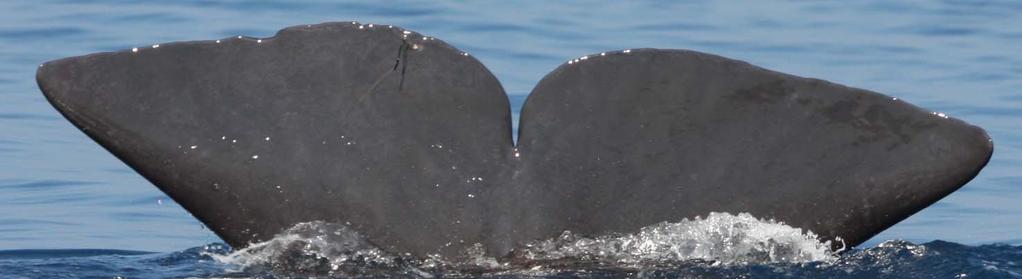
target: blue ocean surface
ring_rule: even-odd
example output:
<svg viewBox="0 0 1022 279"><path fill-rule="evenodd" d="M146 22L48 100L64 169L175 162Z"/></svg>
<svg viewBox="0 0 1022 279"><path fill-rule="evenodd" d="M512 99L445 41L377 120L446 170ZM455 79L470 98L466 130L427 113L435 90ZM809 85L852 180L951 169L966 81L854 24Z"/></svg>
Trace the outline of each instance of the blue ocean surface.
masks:
<svg viewBox="0 0 1022 279"><path fill-rule="evenodd" d="M0 278L92 278L277 277L318 275L344 276L485 277L670 277L729 278L737 277L924 278L1022 278L1022 148L1022 1L775 1L767 2L577 1L512 3L463 1L401 2L183 0L179 1L68 0L11 0L0 2L0 158ZM286 247L305 240L262 251L231 251L221 240L159 190L77 130L46 102L35 83L36 68L45 61L103 51L115 51L173 41L214 39L237 36L269 37L282 28L295 25L350 20L363 23L392 24L439 38L470 53L485 64L503 84L510 97L515 117L531 88L548 72L578 55L641 47L690 49L742 60L769 69L874 90L983 127L992 136L996 149L988 166L967 186L859 246L836 254L793 259L783 256L815 253L797 240L780 247L750 243L753 256L685 257L660 262L646 253L634 261L603 261L586 253L565 256L578 261L552 261L539 257L519 266L476 264L469 268L400 257L357 253L326 259ZM550 252L580 243L574 240L555 245Z"/></svg>

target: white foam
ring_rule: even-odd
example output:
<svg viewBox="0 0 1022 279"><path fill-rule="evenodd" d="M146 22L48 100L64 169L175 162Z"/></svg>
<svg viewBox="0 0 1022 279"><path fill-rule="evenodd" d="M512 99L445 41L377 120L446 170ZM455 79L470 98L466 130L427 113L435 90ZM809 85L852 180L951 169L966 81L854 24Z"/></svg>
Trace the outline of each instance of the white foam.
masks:
<svg viewBox="0 0 1022 279"><path fill-rule="evenodd" d="M586 259L609 263L632 265L653 262L672 262L694 260L707 260L725 263L753 263L831 261L837 257L830 250L830 242L821 242L816 234L811 232L803 233L801 229L791 227L773 220L760 220L747 213L735 215L727 213L710 213L707 217L673 223L661 223L643 228L638 233L614 236L582 237L567 231L557 238L528 244L519 255L530 260Z"/></svg>
<svg viewBox="0 0 1022 279"><path fill-rule="evenodd" d="M240 270L251 267L267 266L277 268L306 267L310 262L319 263L324 260L331 274L346 265L350 265L354 262L376 264L386 266L393 266L394 257L371 245L358 233L344 225L321 222L312 222L300 223L270 240L250 245L246 248L225 255L209 254L209 256L222 263L235 266Z"/></svg>
<svg viewBox="0 0 1022 279"><path fill-rule="evenodd" d="M425 259L413 259L390 254L372 245L362 236L345 225L322 222L300 223L271 239L225 255L210 254L217 261L243 269L258 266L280 269L318 267L314 269L333 275L356 274L371 269L388 269L414 273L440 267L515 272L543 272L545 262L595 262L618 267L642 267L695 260L710 261L723 264L795 263L819 261L833 262L837 257L830 249L830 242L821 242L815 234L774 221L758 219L749 214L710 213L707 217L673 223L664 222L643 228L638 233L589 237L566 232L555 238L529 243L515 250L509 258L493 258L479 243L471 246L455 259L448 259L433 255Z"/></svg>

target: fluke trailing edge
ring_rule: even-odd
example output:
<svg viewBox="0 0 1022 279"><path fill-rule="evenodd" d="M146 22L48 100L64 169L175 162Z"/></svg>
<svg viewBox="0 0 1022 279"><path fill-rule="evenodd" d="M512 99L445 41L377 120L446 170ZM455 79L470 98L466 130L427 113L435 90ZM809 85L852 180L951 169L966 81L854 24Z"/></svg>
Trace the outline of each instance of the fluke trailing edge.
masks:
<svg viewBox="0 0 1022 279"><path fill-rule="evenodd" d="M50 61L39 68L37 82L49 101L75 125L174 199L235 248L266 239L298 222L321 221L348 224L379 247L400 253L454 255L479 242L493 255L504 254L524 242L553 237L566 230L581 234L629 233L652 224L720 212L747 212L761 218L772 218L854 246L958 189L977 174L990 158L993 143L982 129L874 92L770 71L739 61L687 50L636 49L595 54L565 63L541 80L528 98L521 114L519 142L513 145L509 102L497 79L475 58L441 41L393 26L328 23L287 28L267 39L240 38L174 43L117 52L101 53Z"/></svg>

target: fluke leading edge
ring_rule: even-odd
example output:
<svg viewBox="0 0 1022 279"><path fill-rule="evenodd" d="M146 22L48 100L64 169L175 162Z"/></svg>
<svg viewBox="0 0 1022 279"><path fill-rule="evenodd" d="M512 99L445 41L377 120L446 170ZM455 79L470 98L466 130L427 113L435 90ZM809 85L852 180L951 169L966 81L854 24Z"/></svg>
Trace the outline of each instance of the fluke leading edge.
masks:
<svg viewBox="0 0 1022 279"><path fill-rule="evenodd" d="M62 59L42 64L36 77L45 96L67 119L162 190L236 249L269 238L299 222L320 221L347 224L383 249L398 253L456 255L478 242L492 255L502 255L526 242L554 237L566 230L591 235L634 232L647 225L721 212L750 213L856 245L949 194L976 176L992 154L992 142L982 129L875 92L775 72L723 57L686 50L636 49L590 55L561 65L539 82L523 106L518 144L513 143L509 102L499 82L477 59L439 40L391 26L350 23L328 23L285 28L269 39L238 38L173 43Z"/></svg>

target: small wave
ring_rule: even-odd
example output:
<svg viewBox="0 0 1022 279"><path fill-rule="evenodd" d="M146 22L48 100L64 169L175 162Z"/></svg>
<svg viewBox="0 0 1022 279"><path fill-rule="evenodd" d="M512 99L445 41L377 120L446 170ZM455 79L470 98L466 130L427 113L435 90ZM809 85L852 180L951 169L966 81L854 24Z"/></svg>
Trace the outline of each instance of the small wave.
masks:
<svg viewBox="0 0 1022 279"><path fill-rule="evenodd" d="M523 270L535 276L560 267L593 264L615 268L638 268L697 260L729 265L737 264L789 263L832 261L836 258L830 248L830 242L821 242L815 234L771 220L760 220L749 214L710 213L707 217L673 223L665 222L646 227L633 234L608 235L588 237L566 231L556 238L528 243L502 258L489 257L481 245L471 246L457 260L433 256L423 259L389 253L372 245L364 236L344 225L324 222L301 223L271 239L228 254L209 254L218 261L248 271L266 269L291 275L309 275L356 276L402 274L424 276L435 273L449 273L454 270L472 273L512 273Z"/></svg>

